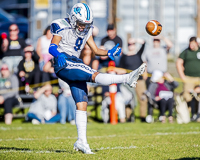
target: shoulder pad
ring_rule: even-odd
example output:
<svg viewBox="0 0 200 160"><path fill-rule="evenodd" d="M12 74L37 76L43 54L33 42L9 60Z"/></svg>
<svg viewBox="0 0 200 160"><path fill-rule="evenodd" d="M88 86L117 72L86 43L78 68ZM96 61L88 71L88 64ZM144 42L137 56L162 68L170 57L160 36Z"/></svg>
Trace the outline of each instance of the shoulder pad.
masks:
<svg viewBox="0 0 200 160"><path fill-rule="evenodd" d="M58 20L54 20L51 24L51 33L57 34L59 32L65 29L70 29L71 27L71 26L67 20L68 19L56 19Z"/></svg>

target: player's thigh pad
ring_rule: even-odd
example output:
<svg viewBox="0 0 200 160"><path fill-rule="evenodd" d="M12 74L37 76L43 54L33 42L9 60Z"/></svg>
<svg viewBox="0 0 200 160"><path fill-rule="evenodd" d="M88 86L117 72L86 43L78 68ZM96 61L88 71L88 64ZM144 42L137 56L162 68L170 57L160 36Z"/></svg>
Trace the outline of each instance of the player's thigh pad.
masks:
<svg viewBox="0 0 200 160"><path fill-rule="evenodd" d="M76 103L81 102L88 102L87 89L87 85L85 81L73 81L69 83L70 88L72 93L72 95Z"/></svg>
<svg viewBox="0 0 200 160"><path fill-rule="evenodd" d="M66 79L65 82L66 80L71 81L83 81L90 82L92 81L92 77L93 73L97 72L96 71L92 69L88 66L82 63L77 63L79 64L73 63L69 63L67 67L61 70L57 73L57 76L62 79Z"/></svg>

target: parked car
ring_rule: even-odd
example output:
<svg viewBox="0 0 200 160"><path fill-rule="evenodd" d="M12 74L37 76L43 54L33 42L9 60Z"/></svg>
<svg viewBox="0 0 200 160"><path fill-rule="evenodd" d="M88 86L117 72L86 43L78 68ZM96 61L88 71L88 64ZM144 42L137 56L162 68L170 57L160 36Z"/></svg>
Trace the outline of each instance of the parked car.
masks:
<svg viewBox="0 0 200 160"><path fill-rule="evenodd" d="M16 23L18 26L20 31L19 33L19 37L27 38L28 36L28 19L25 17L18 15L12 15L8 13L2 9L0 7L0 35L3 31L4 32L8 34L8 30L9 26L13 23Z"/></svg>

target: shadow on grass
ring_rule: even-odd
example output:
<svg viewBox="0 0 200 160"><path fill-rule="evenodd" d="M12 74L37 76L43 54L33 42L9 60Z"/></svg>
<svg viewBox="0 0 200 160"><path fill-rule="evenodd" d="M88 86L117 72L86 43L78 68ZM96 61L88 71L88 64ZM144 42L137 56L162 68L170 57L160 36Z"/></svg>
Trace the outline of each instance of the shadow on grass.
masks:
<svg viewBox="0 0 200 160"><path fill-rule="evenodd" d="M200 157L182 157L184 158L174 159L175 160L200 160Z"/></svg>
<svg viewBox="0 0 200 160"><path fill-rule="evenodd" d="M23 148L9 147L0 147L0 150L10 150L23 151L31 151L31 150L27 148Z"/></svg>
<svg viewBox="0 0 200 160"><path fill-rule="evenodd" d="M73 154L73 152L71 149L70 151L64 150L52 150L54 149L46 150L40 150L34 149L32 150L28 148L24 148L10 147L0 147L0 150L6 150L7 152L12 151L27 152L32 152L47 153L53 152L56 153L68 153Z"/></svg>
<svg viewBox="0 0 200 160"><path fill-rule="evenodd" d="M93 121L97 122L98 123L103 123L103 120L97 118L92 116L89 116L87 117Z"/></svg>

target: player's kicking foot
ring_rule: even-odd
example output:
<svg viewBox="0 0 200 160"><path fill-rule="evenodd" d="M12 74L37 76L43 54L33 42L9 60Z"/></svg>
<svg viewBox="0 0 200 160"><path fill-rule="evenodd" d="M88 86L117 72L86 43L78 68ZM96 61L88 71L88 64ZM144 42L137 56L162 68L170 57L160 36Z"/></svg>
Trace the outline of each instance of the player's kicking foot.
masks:
<svg viewBox="0 0 200 160"><path fill-rule="evenodd" d="M77 140L74 144L74 150L79 151L81 151L86 154L96 154L92 152L89 146L89 144L78 141Z"/></svg>
<svg viewBox="0 0 200 160"><path fill-rule="evenodd" d="M140 75L142 75L144 73L146 65L144 62L140 67L133 71L129 74L129 78L127 83L132 87L136 87L137 81Z"/></svg>

